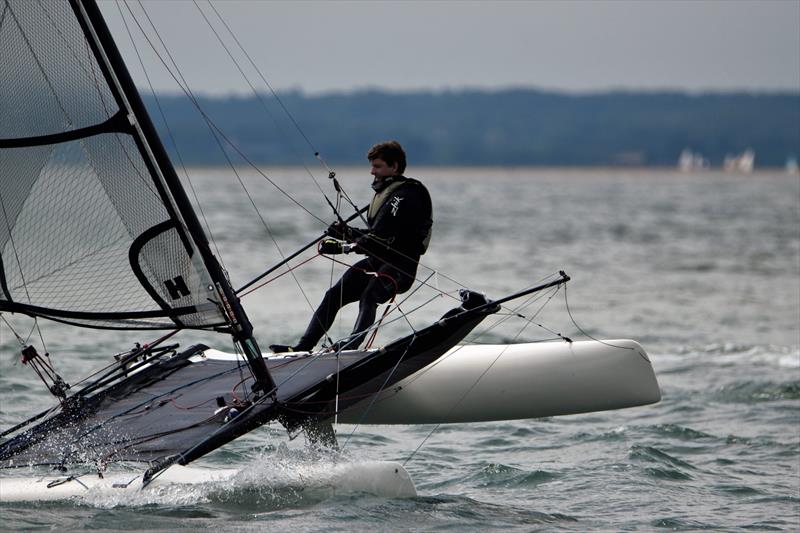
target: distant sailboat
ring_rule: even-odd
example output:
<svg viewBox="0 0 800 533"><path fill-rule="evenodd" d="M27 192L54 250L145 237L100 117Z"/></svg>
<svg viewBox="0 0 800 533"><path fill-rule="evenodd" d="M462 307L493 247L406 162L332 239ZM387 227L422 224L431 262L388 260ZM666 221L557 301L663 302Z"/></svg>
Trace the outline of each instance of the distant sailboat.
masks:
<svg viewBox="0 0 800 533"><path fill-rule="evenodd" d="M723 167L726 172L732 172L737 173L750 174L754 171L755 153L753 150L749 148L739 155L729 155L725 157Z"/></svg>
<svg viewBox="0 0 800 533"><path fill-rule="evenodd" d="M682 151L679 157L678 164L678 169L682 172L686 173L701 170L709 169L709 162L702 154L694 152L687 148Z"/></svg>
<svg viewBox="0 0 800 533"><path fill-rule="evenodd" d="M795 175L800 174L800 167L796 158L795 157L791 157L787 159L785 167L786 173L791 175Z"/></svg>

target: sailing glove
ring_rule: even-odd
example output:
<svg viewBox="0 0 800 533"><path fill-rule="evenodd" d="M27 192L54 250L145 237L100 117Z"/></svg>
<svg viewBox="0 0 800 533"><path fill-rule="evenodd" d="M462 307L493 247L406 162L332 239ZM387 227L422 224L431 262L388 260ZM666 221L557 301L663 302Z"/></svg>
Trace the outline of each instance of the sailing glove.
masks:
<svg viewBox="0 0 800 533"><path fill-rule="evenodd" d="M352 228L342 223L337 221L332 224L326 229L325 234L329 236L337 239L348 240L352 233Z"/></svg>
<svg viewBox="0 0 800 533"><path fill-rule="evenodd" d="M332 255L347 253L351 252L354 246L333 238L324 238L319 245L319 251L321 254Z"/></svg>

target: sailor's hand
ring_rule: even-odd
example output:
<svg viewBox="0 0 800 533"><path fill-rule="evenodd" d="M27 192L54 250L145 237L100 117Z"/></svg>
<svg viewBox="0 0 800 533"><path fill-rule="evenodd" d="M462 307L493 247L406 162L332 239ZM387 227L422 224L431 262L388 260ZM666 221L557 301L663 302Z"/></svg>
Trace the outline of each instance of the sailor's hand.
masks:
<svg viewBox="0 0 800 533"><path fill-rule="evenodd" d="M350 253L355 246L333 238L324 238L319 245L319 250L320 254L333 255L345 253Z"/></svg>
<svg viewBox="0 0 800 533"><path fill-rule="evenodd" d="M325 234L331 237L338 239L342 239L346 240L351 232L349 227L345 224L339 221L332 223L326 230Z"/></svg>

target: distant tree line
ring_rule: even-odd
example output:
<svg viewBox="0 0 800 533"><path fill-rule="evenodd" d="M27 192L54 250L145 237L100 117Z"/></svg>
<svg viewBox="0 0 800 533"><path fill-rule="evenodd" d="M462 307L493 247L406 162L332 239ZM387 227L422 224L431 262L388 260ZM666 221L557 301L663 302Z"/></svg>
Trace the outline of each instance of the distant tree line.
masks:
<svg viewBox="0 0 800 533"><path fill-rule="evenodd" d="M246 97L199 98L198 104L222 132L225 138L218 143L194 107L184 96L158 96L158 107L152 97L144 98L169 149L174 152L173 138L183 161L188 164L217 164L226 162L220 143L233 163L242 163L240 152L257 164L296 164L309 161L317 150L332 164L363 164L367 148L377 141L394 138L404 144L416 165L523 165L578 166L615 165L674 166L684 148L703 155L714 166L720 166L726 155L738 154L751 147L756 153L756 167L783 166L789 157L800 157L800 93L732 93L690 94L675 92L615 92L579 95L524 89L490 91L472 90L397 93L374 90L309 96L300 92ZM168 119L169 131L163 126L162 114ZM232 151L227 140L238 148Z"/></svg>

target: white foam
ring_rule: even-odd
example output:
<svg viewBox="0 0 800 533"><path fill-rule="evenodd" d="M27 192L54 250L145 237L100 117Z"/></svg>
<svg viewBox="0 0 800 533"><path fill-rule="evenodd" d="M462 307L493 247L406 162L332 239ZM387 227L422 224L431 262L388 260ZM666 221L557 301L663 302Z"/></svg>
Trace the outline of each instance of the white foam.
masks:
<svg viewBox="0 0 800 533"><path fill-rule="evenodd" d="M337 453L312 450L291 450L283 444L276 451L261 455L237 469L221 469L193 466L188 467L172 466L147 487L141 488L141 473L124 472L108 473L102 479L93 473L48 489L47 485L54 479L37 477L19 478L3 478L0 482L0 501L15 501L72 500L99 508L132 507L155 504L164 505L191 505L210 501L246 503L252 501L274 505L311 499L320 500L340 495L360 493L389 498L410 497L417 496L414 485L405 469L398 463L383 461L353 461ZM124 489L116 485L129 483Z"/></svg>

